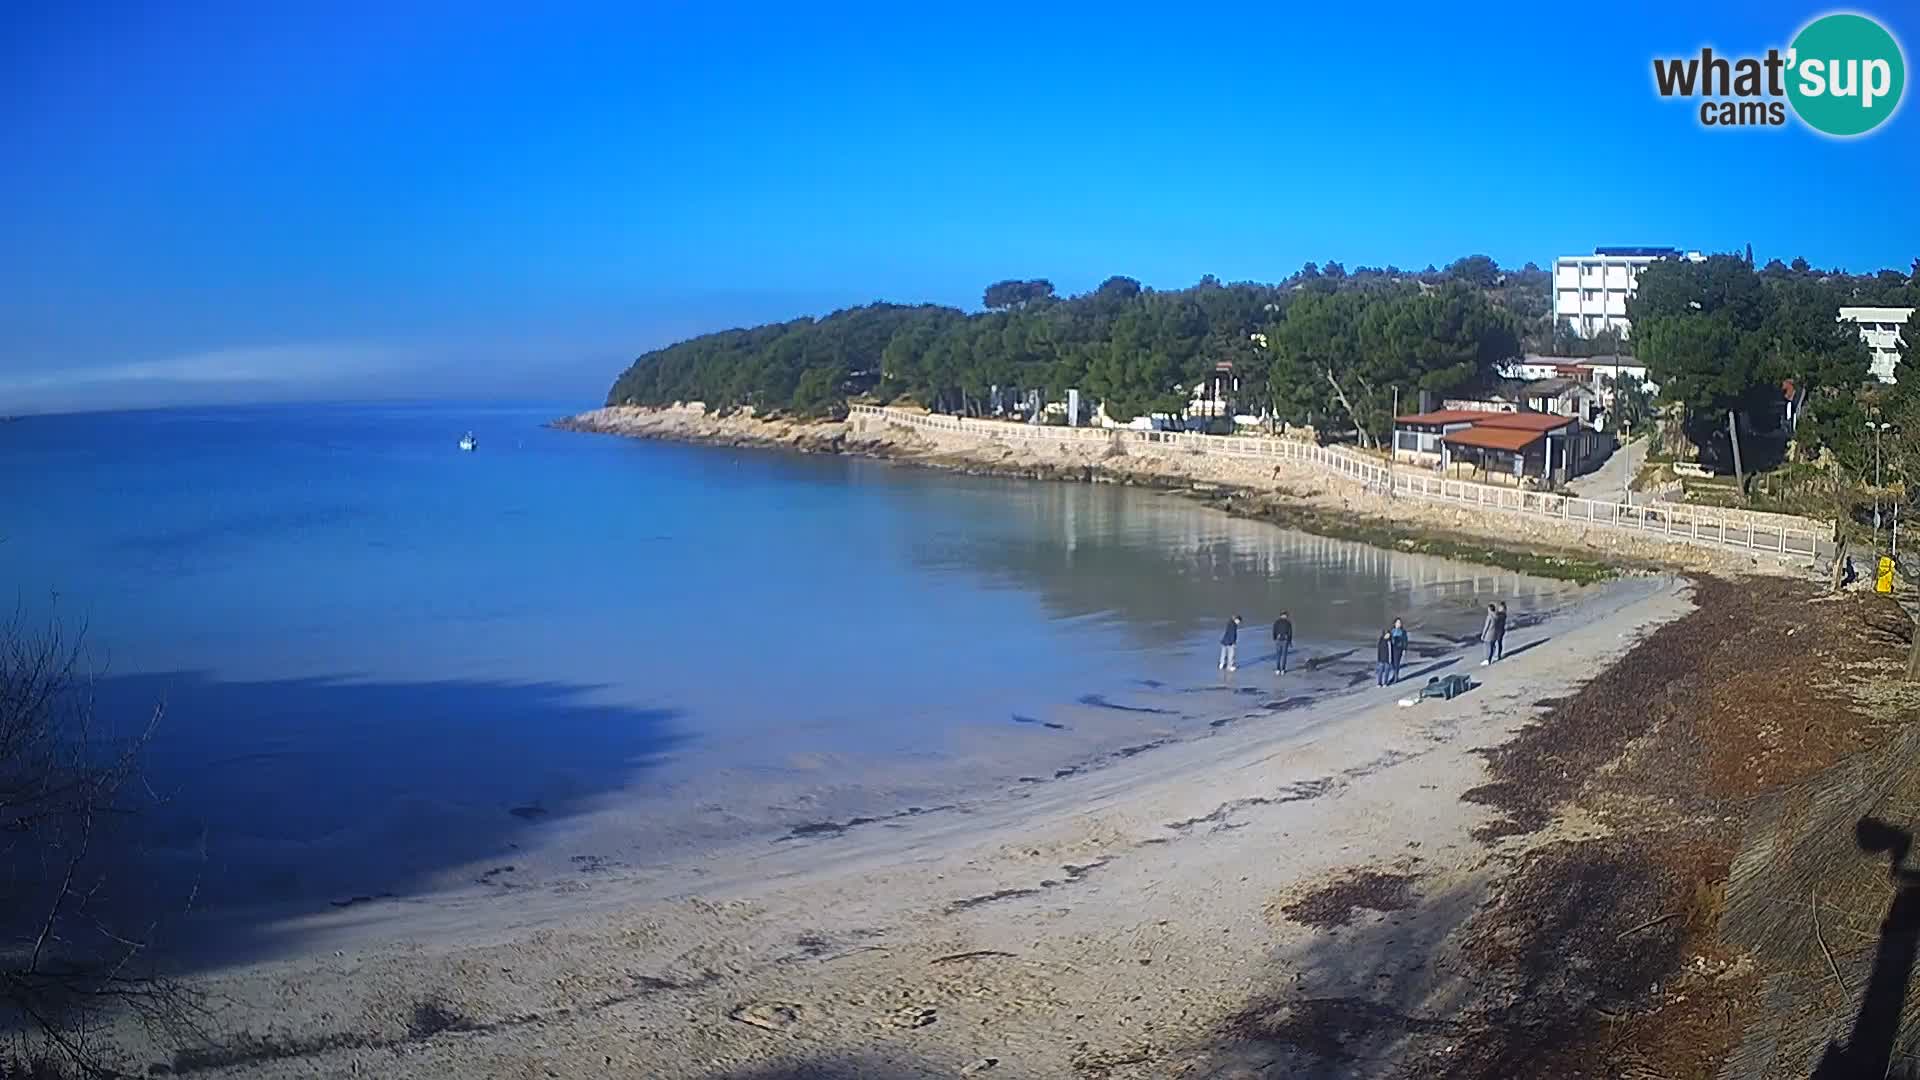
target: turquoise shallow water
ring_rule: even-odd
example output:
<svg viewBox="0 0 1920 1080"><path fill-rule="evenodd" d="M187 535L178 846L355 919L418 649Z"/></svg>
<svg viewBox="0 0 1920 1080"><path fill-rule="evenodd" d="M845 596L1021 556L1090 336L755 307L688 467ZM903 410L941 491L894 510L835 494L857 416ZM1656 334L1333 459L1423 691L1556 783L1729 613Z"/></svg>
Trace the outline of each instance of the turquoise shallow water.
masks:
<svg viewBox="0 0 1920 1080"><path fill-rule="evenodd" d="M1167 496L1129 489L984 480L840 459L647 443L546 429L564 404L283 406L31 418L0 426L0 579L28 613L86 625L103 713L124 723L164 701L167 713L152 755L159 786L173 798L153 841L212 865L204 904L308 900L335 892L437 888L479 863L616 808L624 856L787 829L815 817L886 811L967 785L1044 774L1153 735L1204 728L1228 691L1262 700L1343 689L1382 624L1401 614L1433 655L1478 627L1478 607L1497 594L1527 613L1566 602L1570 587L1242 523ZM1264 624L1284 605L1295 613L1302 652L1331 662L1283 687L1254 677L1271 655ZM1240 680L1222 685L1214 670L1214 646L1226 615L1245 615ZM454 447L469 428L481 439L477 454Z"/></svg>

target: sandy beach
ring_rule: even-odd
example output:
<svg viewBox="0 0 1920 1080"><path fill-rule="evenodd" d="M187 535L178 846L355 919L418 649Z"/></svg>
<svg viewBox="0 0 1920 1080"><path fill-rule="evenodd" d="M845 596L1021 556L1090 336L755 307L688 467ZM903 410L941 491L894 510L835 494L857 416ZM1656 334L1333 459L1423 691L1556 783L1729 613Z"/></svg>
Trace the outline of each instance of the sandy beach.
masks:
<svg viewBox="0 0 1920 1080"><path fill-rule="evenodd" d="M369 902L280 926L282 958L195 976L212 1010L203 1046L171 1053L126 1031L128 1068L200 1076L1104 1077L1381 1075L1387 1064L1445 1060L1466 1017L1501 1005L1493 985L1461 974L1452 958L1490 889L1530 849L1565 840L1577 822L1502 838L1496 809L1461 798L1488 781L1485 748L1497 746L1652 630L1690 610L1686 582L1651 575L1595 587L1580 605L1510 634L1510 659L1484 669L1468 644L1460 668L1484 683L1456 701L1397 705L1417 684L1337 695L1287 717L1265 709L1227 709L1207 732L963 805L919 810L694 858L665 872L579 864L571 874L488 894ZM1406 1022L1364 1024L1315 1011L1326 1001L1359 1002ZM1230 1036L1249 1019L1298 1027L1297 1039L1242 1042ZM1274 674L1244 670L1235 679L1265 685Z"/></svg>

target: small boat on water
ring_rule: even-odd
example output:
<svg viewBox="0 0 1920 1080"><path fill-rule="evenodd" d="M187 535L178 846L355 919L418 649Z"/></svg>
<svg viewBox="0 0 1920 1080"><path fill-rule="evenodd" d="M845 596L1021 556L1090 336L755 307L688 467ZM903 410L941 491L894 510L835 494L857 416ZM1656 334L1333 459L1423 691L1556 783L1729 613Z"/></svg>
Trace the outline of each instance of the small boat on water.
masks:
<svg viewBox="0 0 1920 1080"><path fill-rule="evenodd" d="M467 432L461 439L458 445L460 450L470 452L477 450L477 440L471 432Z"/></svg>

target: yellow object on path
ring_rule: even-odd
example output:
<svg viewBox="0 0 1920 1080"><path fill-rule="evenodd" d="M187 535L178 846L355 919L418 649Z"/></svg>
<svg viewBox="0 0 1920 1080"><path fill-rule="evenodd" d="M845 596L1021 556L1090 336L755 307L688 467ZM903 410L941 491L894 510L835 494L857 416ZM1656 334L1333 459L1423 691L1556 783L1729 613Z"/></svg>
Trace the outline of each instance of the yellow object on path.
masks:
<svg viewBox="0 0 1920 1080"><path fill-rule="evenodd" d="M1891 557L1882 556L1879 560L1875 587L1877 593L1889 593L1893 592L1894 561Z"/></svg>

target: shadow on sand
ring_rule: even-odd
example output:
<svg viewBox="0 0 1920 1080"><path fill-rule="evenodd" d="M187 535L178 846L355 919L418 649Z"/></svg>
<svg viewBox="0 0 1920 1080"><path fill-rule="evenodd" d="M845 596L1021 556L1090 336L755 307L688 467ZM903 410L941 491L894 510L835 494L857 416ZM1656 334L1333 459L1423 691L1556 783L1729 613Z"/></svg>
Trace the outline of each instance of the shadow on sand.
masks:
<svg viewBox="0 0 1920 1080"><path fill-rule="evenodd" d="M680 742L673 711L592 704L590 686L453 681L396 684L322 679L236 682L185 672L104 679L92 685L96 715L125 729L164 702L166 712L148 750L148 780L162 804L138 819L137 851L127 855L141 869L136 890L144 901L178 913L190 893L194 915L162 939L175 943L173 962L191 966L256 958L292 946L273 925L289 915L320 913L421 890L453 867L505 857L544 827L626 787Z"/></svg>
<svg viewBox="0 0 1920 1080"><path fill-rule="evenodd" d="M1538 647L1550 641L1550 637L1542 637L1510 649L1504 650L1501 655L1502 660L1509 659Z"/></svg>
<svg viewBox="0 0 1920 1080"><path fill-rule="evenodd" d="M1911 1073L1890 1071L1920 939L1920 873L1904 866L1913 844L1910 832L1866 816L1856 824L1855 839L1862 852L1887 855L1894 896L1880 927L1872 968L1853 1027L1844 1045L1830 1044L1812 1075L1815 1080L1851 1080L1862 1077L1880 1078Z"/></svg>
<svg viewBox="0 0 1920 1080"><path fill-rule="evenodd" d="M1403 671L1395 684L1405 683L1434 673L1460 663L1461 657L1454 656L1443 660L1439 660L1419 668Z"/></svg>
<svg viewBox="0 0 1920 1080"><path fill-rule="evenodd" d="M963 1075L953 1068L939 1068L926 1062L858 1053L849 1053L818 1057L803 1063L744 1067L728 1072L713 1074L708 1080L931 1080ZM984 1080L1003 1072L1002 1063L996 1060L994 1065L977 1071Z"/></svg>

